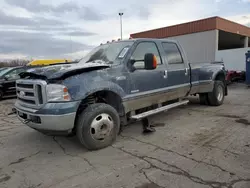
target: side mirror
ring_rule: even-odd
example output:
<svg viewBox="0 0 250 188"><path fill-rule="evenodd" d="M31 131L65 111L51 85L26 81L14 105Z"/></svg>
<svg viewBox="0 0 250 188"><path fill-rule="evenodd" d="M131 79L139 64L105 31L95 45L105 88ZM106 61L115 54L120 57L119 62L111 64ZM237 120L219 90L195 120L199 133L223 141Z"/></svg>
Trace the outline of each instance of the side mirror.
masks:
<svg viewBox="0 0 250 188"><path fill-rule="evenodd" d="M147 55L146 53L144 57L145 69L148 70L153 70L157 68L157 59L155 55L151 53L147 53Z"/></svg>

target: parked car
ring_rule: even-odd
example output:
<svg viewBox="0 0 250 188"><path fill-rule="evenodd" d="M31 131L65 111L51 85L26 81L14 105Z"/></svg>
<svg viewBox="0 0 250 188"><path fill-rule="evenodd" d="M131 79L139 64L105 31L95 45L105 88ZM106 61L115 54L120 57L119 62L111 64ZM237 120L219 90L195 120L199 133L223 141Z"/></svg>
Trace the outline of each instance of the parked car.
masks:
<svg viewBox="0 0 250 188"><path fill-rule="evenodd" d="M1 69L0 67L0 72L6 69L8 67L2 67Z"/></svg>
<svg viewBox="0 0 250 188"><path fill-rule="evenodd" d="M20 78L19 73L24 72L29 67L7 67L9 68L4 68L0 70L0 100L4 97L17 95L16 94L15 84L16 80Z"/></svg>
<svg viewBox="0 0 250 188"><path fill-rule="evenodd" d="M109 43L98 47L94 49L78 63L73 65L59 65L42 68L27 72L21 74L21 79L17 81L17 99L15 106L19 119L32 128L44 133L55 134L55 133L76 134L81 144L90 150L94 150L106 147L112 144L115 140L121 127L125 125L131 120L139 120L160 112L188 103L187 95L199 94L201 104L205 104L216 106L223 104L224 98L227 94L227 88L225 80L225 70L223 65L207 63L193 64L188 61L184 51L178 42L172 40L158 39L134 39Z"/></svg>
<svg viewBox="0 0 250 188"><path fill-rule="evenodd" d="M246 72L244 71L239 71L229 70L231 71L227 71L226 80L228 85L229 84L235 82L245 82L246 78Z"/></svg>

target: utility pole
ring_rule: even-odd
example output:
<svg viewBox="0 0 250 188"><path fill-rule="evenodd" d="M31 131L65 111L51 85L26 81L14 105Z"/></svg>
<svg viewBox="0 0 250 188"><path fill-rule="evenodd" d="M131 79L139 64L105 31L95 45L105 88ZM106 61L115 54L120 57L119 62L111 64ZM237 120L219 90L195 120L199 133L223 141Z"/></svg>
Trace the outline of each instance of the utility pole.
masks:
<svg viewBox="0 0 250 188"><path fill-rule="evenodd" d="M71 48L71 53L73 53L72 38L70 34L70 36Z"/></svg>
<svg viewBox="0 0 250 188"><path fill-rule="evenodd" d="M121 41L123 37L123 34L122 31L123 33L122 28L123 30L122 25L122 17L124 13L120 12L119 14L120 18L120 22L121 34Z"/></svg>

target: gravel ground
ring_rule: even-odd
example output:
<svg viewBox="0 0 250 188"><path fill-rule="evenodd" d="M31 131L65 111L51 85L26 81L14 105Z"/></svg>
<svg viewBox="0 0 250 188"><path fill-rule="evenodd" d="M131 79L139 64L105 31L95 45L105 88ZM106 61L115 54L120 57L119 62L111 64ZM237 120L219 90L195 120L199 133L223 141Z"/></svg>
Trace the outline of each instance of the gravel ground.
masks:
<svg viewBox="0 0 250 188"><path fill-rule="evenodd" d="M236 84L229 87L229 95L222 106L218 107L200 106L196 97L191 99L191 104L152 117L152 121L156 126L156 132L149 135L142 135L141 125L137 123L127 126L113 146L97 151L89 152L80 145L75 137L70 138L62 137L50 137L39 133L20 123L14 115L8 115L14 103L14 99L0 101L0 188L65 188L96 187L159 188L163 187L176 188L250 188L250 90L240 84Z"/></svg>

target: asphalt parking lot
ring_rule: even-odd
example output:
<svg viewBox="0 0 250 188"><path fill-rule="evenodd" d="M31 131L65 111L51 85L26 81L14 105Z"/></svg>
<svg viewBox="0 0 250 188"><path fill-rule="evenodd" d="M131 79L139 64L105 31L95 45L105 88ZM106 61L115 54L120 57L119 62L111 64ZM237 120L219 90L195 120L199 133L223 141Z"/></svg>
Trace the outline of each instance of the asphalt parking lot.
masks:
<svg viewBox="0 0 250 188"><path fill-rule="evenodd" d="M96 187L159 188L163 187L176 188L250 188L250 90L240 84L236 84L229 87L229 95L226 99L224 105L217 107L200 106L196 98L192 98L192 103L187 105L153 117L152 120L156 127L156 132L149 135L142 135L141 124L137 123L127 126L114 145L100 151L89 152L80 145L75 137L70 138L62 137L50 137L39 133L21 124L14 115L8 116L15 99L0 101L0 188L65 188Z"/></svg>

